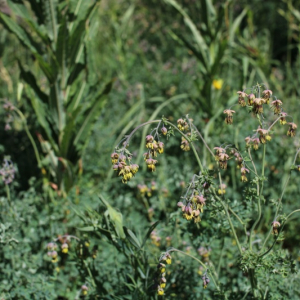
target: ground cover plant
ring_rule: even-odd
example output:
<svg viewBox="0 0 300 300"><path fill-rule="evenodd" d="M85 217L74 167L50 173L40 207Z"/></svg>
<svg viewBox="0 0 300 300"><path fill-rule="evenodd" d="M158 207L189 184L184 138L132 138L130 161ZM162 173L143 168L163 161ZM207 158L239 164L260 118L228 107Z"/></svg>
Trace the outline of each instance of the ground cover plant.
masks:
<svg viewBox="0 0 300 300"><path fill-rule="evenodd" d="M299 299L299 193L299 88L299 3L291 0L270 1L116 0L87 1L67 0L52 0L38 1L9 0L0 2L1 39L0 82L1 115L0 130L0 201L1 209L0 228L1 254L0 299Z"/></svg>

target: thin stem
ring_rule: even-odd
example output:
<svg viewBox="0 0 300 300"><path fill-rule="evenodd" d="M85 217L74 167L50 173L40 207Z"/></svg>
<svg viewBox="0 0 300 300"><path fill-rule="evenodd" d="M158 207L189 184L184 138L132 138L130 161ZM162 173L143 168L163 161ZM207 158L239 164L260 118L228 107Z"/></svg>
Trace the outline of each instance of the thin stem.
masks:
<svg viewBox="0 0 300 300"><path fill-rule="evenodd" d="M193 123L192 125L193 127L196 132L201 139L205 146L211 154L214 158L215 156L214 154L206 142L197 128Z"/></svg>
<svg viewBox="0 0 300 300"><path fill-rule="evenodd" d="M190 144L195 156L201 171L202 172L204 171L201 161L195 148L192 141L191 142L190 138L177 128L174 124L170 122L165 120L164 123L165 123L169 125L179 132Z"/></svg>
<svg viewBox="0 0 300 300"><path fill-rule="evenodd" d="M291 169L284 185L281 195L278 201L277 207L274 219L275 220L277 219L280 207L280 205L282 201L284 194L291 176L291 171L292 171ZM272 230L273 229L270 229L268 234L262 246L261 251L262 251L266 244L271 234ZM300 151L300 148L299 148L296 153L294 158L293 165L295 164L297 157Z"/></svg>
<svg viewBox="0 0 300 300"><path fill-rule="evenodd" d="M95 289L96 287L96 286L93 275L92 274L90 269L85 260L83 260L85 266L91 279L92 284Z"/></svg>
<svg viewBox="0 0 300 300"><path fill-rule="evenodd" d="M218 284L217 284L212 272L211 271L211 270L207 268L207 265L206 265L201 261L192 255L189 254L185 252L179 250L175 248L172 248L167 251L168 252L178 252L182 254L190 257L198 262L204 269L208 269L209 272L212 280L218 291L220 290L220 288Z"/></svg>
<svg viewBox="0 0 300 300"><path fill-rule="evenodd" d="M252 245L253 233L255 229L259 222L260 222L262 209L261 208L261 200L263 188L264 182L263 176L264 177L265 159L266 148L266 144L263 145L263 150L262 167L262 171L261 176L262 178L262 182L260 190L259 189L259 184L257 189L258 201L258 216L251 229L250 233L249 242L249 247L251 251L252 249Z"/></svg>
<svg viewBox="0 0 300 300"><path fill-rule="evenodd" d="M262 257L266 255L272 250L278 239L282 230L283 230L284 226L287 222L288 220L294 213L299 212L300 212L300 209L296 209L298 210L295 210L289 214L286 218L284 222L280 228L280 229L271 247L264 253L259 256L260 257Z"/></svg>
<svg viewBox="0 0 300 300"><path fill-rule="evenodd" d="M215 190L213 190L213 192L216 198L221 204L223 207L225 211L226 215L228 221L233 234L239 250L240 254L244 253L241 247L240 243L235 230L230 217L229 212L228 213L229 206L227 207L226 205L219 196L216 195Z"/></svg>

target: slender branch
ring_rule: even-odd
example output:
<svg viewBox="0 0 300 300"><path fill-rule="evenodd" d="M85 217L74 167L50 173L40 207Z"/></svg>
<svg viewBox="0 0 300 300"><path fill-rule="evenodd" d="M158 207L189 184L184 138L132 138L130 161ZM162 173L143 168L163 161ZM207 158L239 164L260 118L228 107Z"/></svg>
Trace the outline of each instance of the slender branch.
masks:
<svg viewBox="0 0 300 300"><path fill-rule="evenodd" d="M263 146L263 150L262 167L262 172L261 174L262 178L262 182L260 190L259 189L259 184L257 189L258 199L258 216L252 227L250 232L249 243L250 250L252 250L252 245L253 233L256 227L260 221L261 217L262 210L261 209L261 200L263 188L264 182L263 176L264 177L265 159L266 148L266 144L264 144Z"/></svg>
<svg viewBox="0 0 300 300"><path fill-rule="evenodd" d="M283 229L285 224L286 224L288 220L294 213L299 212L300 212L300 209L296 209L298 210L295 210L289 214L286 218L284 222L280 228L280 229L273 243L269 249L265 252L258 257L261 257L266 256L273 248L277 241Z"/></svg>
<svg viewBox="0 0 300 300"><path fill-rule="evenodd" d="M284 194L288 185L288 183L290 179L292 170L291 169L284 185L281 195L278 201L277 208L275 214L274 220L276 220L277 219L280 207L280 205L282 201ZM270 229L268 234L262 246L261 251L263 250L272 232L272 229ZM300 148L299 148L296 153L294 158L293 165L295 164L297 157L300 151Z"/></svg>

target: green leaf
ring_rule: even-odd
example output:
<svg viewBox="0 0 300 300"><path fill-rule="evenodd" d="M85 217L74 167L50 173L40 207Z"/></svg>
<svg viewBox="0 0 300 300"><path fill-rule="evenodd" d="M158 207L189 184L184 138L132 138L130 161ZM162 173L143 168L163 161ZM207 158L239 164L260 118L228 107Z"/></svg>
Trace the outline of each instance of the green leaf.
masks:
<svg viewBox="0 0 300 300"><path fill-rule="evenodd" d="M142 244L140 248L144 248L142 247L144 246L152 231L156 228L160 221L156 221L155 223L150 226L143 240Z"/></svg>
<svg viewBox="0 0 300 300"><path fill-rule="evenodd" d="M88 232L94 232L95 230L96 229L92 226L85 226L87 227L77 228L77 229L81 231Z"/></svg>
<svg viewBox="0 0 300 300"><path fill-rule="evenodd" d="M100 193L99 196L100 199L104 204L107 208L108 215L110 216L110 219L113 224L114 224L116 232L121 239L125 239L126 236L124 231L123 228L123 219L122 214L114 209L104 198Z"/></svg>
<svg viewBox="0 0 300 300"><path fill-rule="evenodd" d="M18 65L20 69L20 74L22 79L33 89L37 96L41 99L43 103L47 103L48 101L48 97L39 87L37 83L37 81L33 74L29 71L25 71L25 70L19 60L18 61Z"/></svg>
<svg viewBox="0 0 300 300"><path fill-rule="evenodd" d="M15 34L21 43L33 53L37 53L37 50L30 39L29 39L27 34L25 31L16 21L11 18L0 12L0 19L6 28L11 32Z"/></svg>
<svg viewBox="0 0 300 300"><path fill-rule="evenodd" d="M133 232L129 229L125 227L124 227L128 235L128 238L131 243L137 248L140 248L141 246L141 245L138 239Z"/></svg>
<svg viewBox="0 0 300 300"><path fill-rule="evenodd" d="M96 115L99 113L99 109L103 106L104 102L103 96L104 98L110 91L112 87L113 81L113 80L106 84L106 85L104 89L100 94L101 95L94 95L94 102L93 102L91 107L85 112L85 119L78 130L78 131L74 140L74 144L75 146L79 143L85 140L93 124L94 124Z"/></svg>
<svg viewBox="0 0 300 300"><path fill-rule="evenodd" d="M163 0L167 3L171 5L175 8L176 8L179 13L183 16L184 20L184 21L189 28L193 35L194 39L203 58L204 64L207 68L208 64L208 57L207 55L208 51L208 47L200 32L195 25L188 15L178 3L174 0Z"/></svg>

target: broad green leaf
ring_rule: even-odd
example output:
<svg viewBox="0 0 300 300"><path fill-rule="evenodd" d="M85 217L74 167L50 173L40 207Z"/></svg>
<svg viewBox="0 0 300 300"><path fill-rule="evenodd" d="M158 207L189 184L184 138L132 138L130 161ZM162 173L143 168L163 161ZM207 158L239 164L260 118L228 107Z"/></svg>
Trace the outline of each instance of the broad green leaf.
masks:
<svg viewBox="0 0 300 300"><path fill-rule="evenodd" d="M40 98L43 103L47 103L48 101L48 96L42 91L41 90L38 85L36 79L33 74L29 71L25 71L25 70L20 62L21 61L18 61L18 65L20 69L21 73L20 74L22 79L24 79L27 84L35 91L36 95Z"/></svg>
<svg viewBox="0 0 300 300"><path fill-rule="evenodd" d="M123 219L122 214L114 209L104 198L100 193L99 196L100 199L104 204L107 207L107 211L110 217L110 219L114 225L115 227L115 229L118 235L121 239L125 239L126 236L124 231L123 228Z"/></svg>
<svg viewBox="0 0 300 300"><path fill-rule="evenodd" d="M16 35L21 43L33 53L37 53L37 50L30 39L29 39L27 34L25 31L16 21L11 18L0 12L0 19L4 25L8 30Z"/></svg>
<svg viewBox="0 0 300 300"><path fill-rule="evenodd" d="M95 97L94 102L90 108L85 112L85 119L78 130L76 137L74 140L74 145L76 145L86 139L87 134L89 133L92 125L94 124L96 115L99 113L99 109L104 105L104 99L103 99L110 91L111 90L113 81L110 81L105 87L103 91L100 95L96 96L95 94L94 97Z"/></svg>

